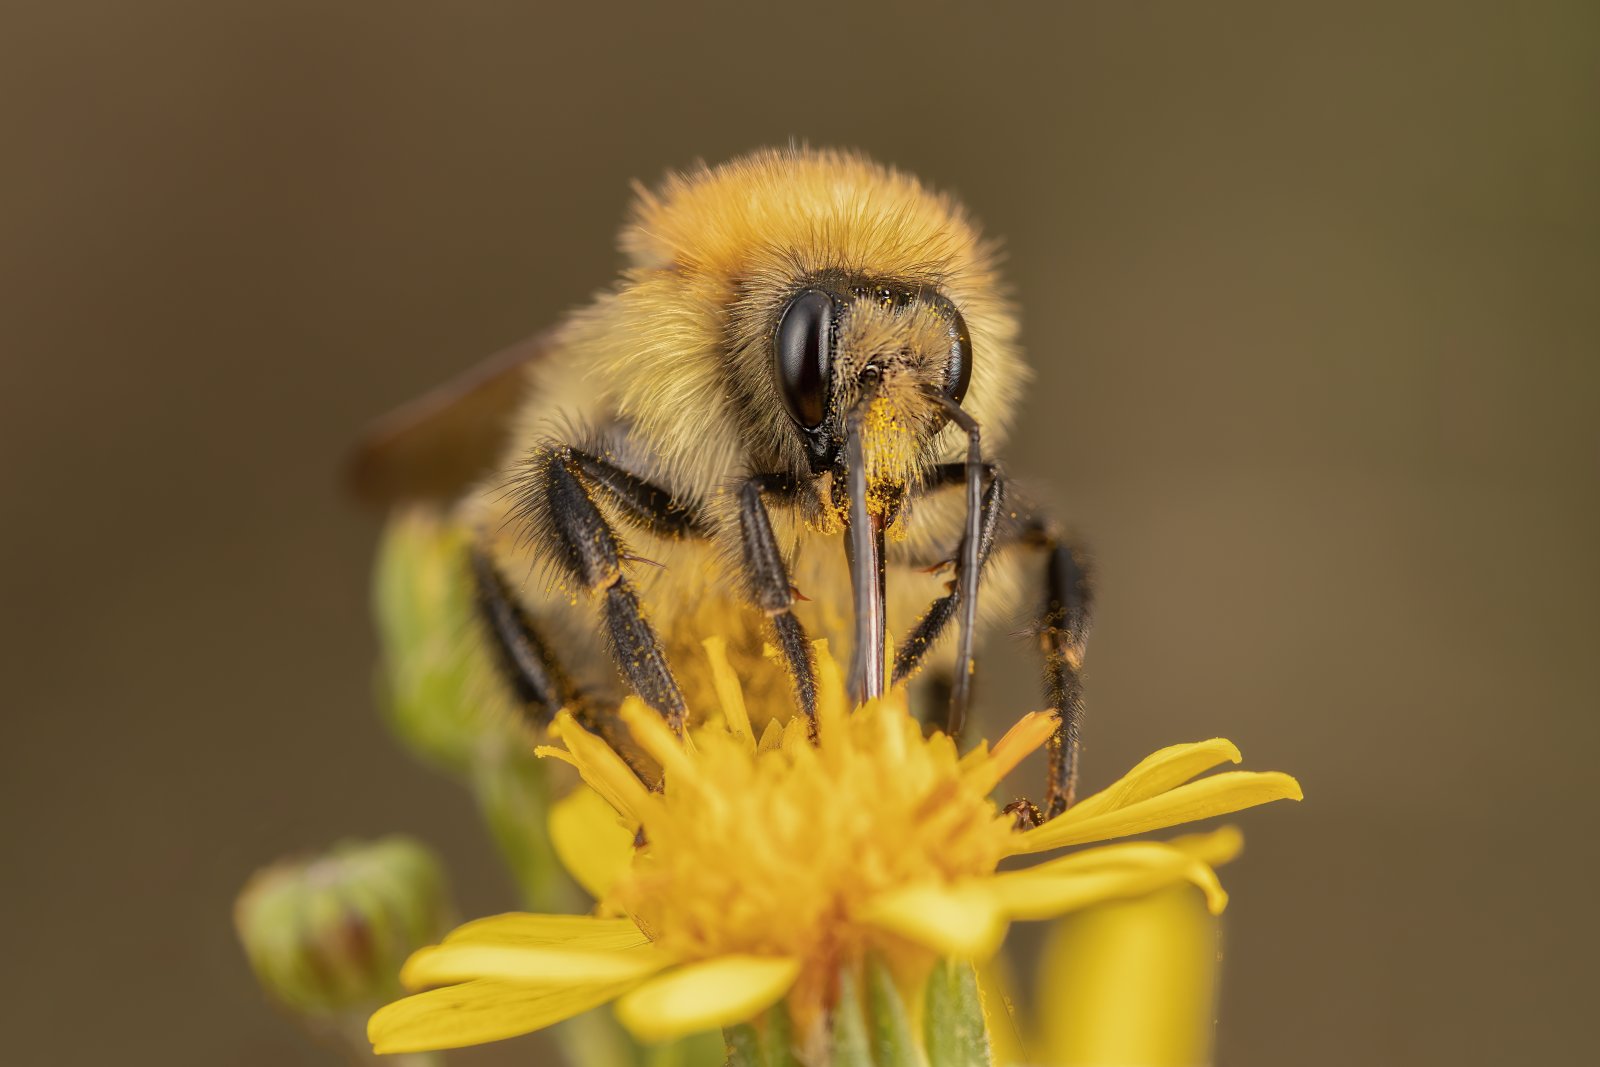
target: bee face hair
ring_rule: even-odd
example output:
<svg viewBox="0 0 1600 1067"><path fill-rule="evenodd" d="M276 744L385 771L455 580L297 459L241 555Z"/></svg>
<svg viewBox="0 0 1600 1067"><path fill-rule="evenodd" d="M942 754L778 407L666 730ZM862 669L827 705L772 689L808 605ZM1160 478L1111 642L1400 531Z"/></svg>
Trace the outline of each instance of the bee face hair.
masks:
<svg viewBox="0 0 1600 1067"><path fill-rule="evenodd" d="M927 440L946 419L933 396L942 394L959 404L969 387L974 357L970 334L959 311L949 299L928 287L831 271L809 279L778 316L772 339L772 377L806 449L811 473L820 473L838 461L846 415L865 401L893 415L893 421L916 439Z"/></svg>

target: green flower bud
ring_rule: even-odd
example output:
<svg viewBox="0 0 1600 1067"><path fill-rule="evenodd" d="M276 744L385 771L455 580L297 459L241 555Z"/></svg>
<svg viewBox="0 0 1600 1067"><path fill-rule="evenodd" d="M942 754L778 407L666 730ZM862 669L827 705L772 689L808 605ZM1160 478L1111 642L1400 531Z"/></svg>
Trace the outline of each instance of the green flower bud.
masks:
<svg viewBox="0 0 1600 1067"><path fill-rule="evenodd" d="M456 775L466 774L486 737L504 732L512 721L504 697L484 681L495 676L481 643L472 639L476 631L466 532L430 508L416 508L394 513L385 529L374 574L374 613L382 648L380 698L393 731L417 756Z"/></svg>
<svg viewBox="0 0 1600 1067"><path fill-rule="evenodd" d="M365 1009L399 996L399 967L412 951L437 940L449 926L450 908L442 869L431 851L409 838L393 836L373 842L343 842L319 857L284 860L253 875L235 903L235 926L256 976L267 993L304 1016L319 1018Z"/></svg>
<svg viewBox="0 0 1600 1067"><path fill-rule="evenodd" d="M469 785L528 906L541 910L565 910L578 904L549 845L547 826L550 767L533 755L534 737L511 702L498 671L478 633L473 579L469 567L470 533L431 507L417 507L395 512L386 526L375 570L374 611L382 645L381 696L392 730L414 753Z"/></svg>

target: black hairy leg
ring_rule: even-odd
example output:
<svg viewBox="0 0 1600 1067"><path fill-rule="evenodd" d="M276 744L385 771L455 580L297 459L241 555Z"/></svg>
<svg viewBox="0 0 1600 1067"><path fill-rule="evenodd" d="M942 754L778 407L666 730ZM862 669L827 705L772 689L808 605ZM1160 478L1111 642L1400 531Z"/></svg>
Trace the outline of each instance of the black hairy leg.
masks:
<svg viewBox="0 0 1600 1067"><path fill-rule="evenodd" d="M1047 747L1048 777L1042 818L1053 818L1074 802L1078 773L1079 735L1084 712L1082 670L1087 641L1092 624L1093 590L1087 559L1081 549L1063 541L1042 526L1034 526L1025 538L1046 553L1045 598L1037 633L1044 662L1045 694L1049 707L1058 711L1061 720Z"/></svg>
<svg viewBox="0 0 1600 1067"><path fill-rule="evenodd" d="M611 462L584 450L568 447L559 450L577 471L585 482L615 505L627 522L658 536L671 539L703 538L709 535L706 524L696 508L673 498L669 491L623 469Z"/></svg>
<svg viewBox="0 0 1600 1067"><path fill-rule="evenodd" d="M525 718L535 727L544 727L562 707L573 707L577 701L576 689L549 651L547 643L541 636L494 563L484 551L475 548L469 553L478 612L489 637L494 656Z"/></svg>
<svg viewBox="0 0 1600 1067"><path fill-rule="evenodd" d="M646 780L645 769L638 764L625 741L625 730L614 707L597 707L574 685L512 591L503 574L485 551L473 548L470 559L479 616L488 636L493 656L524 718L534 727L545 727L562 708L568 710L585 728L603 738Z"/></svg>
<svg viewBox="0 0 1600 1067"><path fill-rule="evenodd" d="M632 558L594 500L601 493L635 524L662 535L679 537L700 534L702 527L693 509L674 501L669 493L593 455L565 445L535 453L523 493L554 539L553 560L567 577L602 599L602 618L613 657L624 680L643 700L661 713L675 732L682 732L687 708L654 629L645 617L637 594L622 565Z"/></svg>
<svg viewBox="0 0 1600 1067"><path fill-rule="evenodd" d="M767 494L792 497L799 489L794 481L785 475L759 475L749 479L741 486L739 494L739 526L745 582L750 599L768 618L791 679L798 707L807 717L814 733L816 722L816 686L813 653L803 627L791 610L796 595L790 584L787 569L777 544L763 497Z"/></svg>
<svg viewBox="0 0 1600 1067"><path fill-rule="evenodd" d="M892 675L893 685L902 683L918 670L953 618L960 617L963 634L949 691L949 708L946 730L953 737L959 737L970 705L973 669L971 633L975 623L977 581L993 547L999 519L1005 503L1006 483L996 467L986 464L980 469L989 480L976 510L976 524L969 523L953 561L955 574L946 594L931 605L897 650ZM960 485L970 488L972 472L968 464L946 464L938 467L924 492ZM970 540L974 524L978 535L975 541Z"/></svg>
<svg viewBox="0 0 1600 1067"><path fill-rule="evenodd" d="M1092 624L1093 591L1092 578L1086 555L1081 548L1061 539L1046 523L1034 518L1021 529L1020 545L1040 552L1045 558L1042 606L1035 630L1044 665L1044 694L1048 707L1056 711L1060 719L1047 745L1047 780L1043 806L1022 798L1005 807L1021 827L1036 825L1065 811L1075 801L1081 726L1084 714L1082 673L1087 641Z"/></svg>
<svg viewBox="0 0 1600 1067"><path fill-rule="evenodd" d="M1033 824L1063 812L1075 798L1084 703L1082 674L1086 645L1092 623L1093 581L1083 550L1059 538L1047 523L1037 518L1026 519L1018 526L1009 525L997 538L999 519L1005 508L1004 478L993 468L987 468L991 481L984 495L977 555L979 569L985 566L997 542L1033 550L1044 556L1044 590L1035 632L1043 658L1046 705L1058 712L1061 721L1047 746L1048 774L1043 807L1022 799L1007 809L1023 824ZM963 587L959 581L951 581L948 595L933 603L895 655L894 684L905 681L922 666L930 649L955 617ZM966 483L966 465L947 464L935 470L924 491L929 492ZM966 555L959 552L953 563L959 569Z"/></svg>

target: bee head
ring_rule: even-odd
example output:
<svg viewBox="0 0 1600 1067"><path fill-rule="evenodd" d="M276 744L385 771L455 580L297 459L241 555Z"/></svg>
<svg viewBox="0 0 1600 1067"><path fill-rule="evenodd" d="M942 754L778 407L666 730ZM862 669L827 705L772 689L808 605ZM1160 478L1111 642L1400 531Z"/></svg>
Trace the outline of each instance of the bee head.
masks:
<svg viewBox="0 0 1600 1067"><path fill-rule="evenodd" d="M840 497L845 482L846 438L859 434L870 511L890 523L907 487L917 479L931 455L933 442L948 420L939 396L960 404L970 382L973 362L972 342L960 312L949 299L928 286L828 274L812 279L789 298L776 319L772 339L773 382L801 439L813 474L834 470L835 497Z"/></svg>

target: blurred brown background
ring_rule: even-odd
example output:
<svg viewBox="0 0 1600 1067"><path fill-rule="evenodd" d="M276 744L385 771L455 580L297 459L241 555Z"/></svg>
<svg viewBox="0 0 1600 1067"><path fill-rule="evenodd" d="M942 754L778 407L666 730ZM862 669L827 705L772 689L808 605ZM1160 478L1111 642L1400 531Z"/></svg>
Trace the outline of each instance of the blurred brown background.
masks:
<svg viewBox="0 0 1600 1067"><path fill-rule="evenodd" d="M1234 894L1219 1052L1225 1064L1571 1062L1593 1048L1595 645L1600 636L1600 405L1600 9L1590 3L1009 5L600 10L598 5L150 2L9 5L0 47L3 574L5 915L0 1058L12 1063L329 1063L261 1003L231 937L229 901L251 869L286 851L348 835L410 829L445 851L468 914L506 906L512 894L460 790L409 762L383 732L372 707L366 577L376 527L336 493L339 455L362 421L552 319L610 280L629 179L791 138L860 147L960 193L1006 245L1038 378L1010 464L1040 482L1098 550L1102 609L1092 651L1087 781L1100 785L1157 745L1220 733L1241 742L1249 766L1297 771L1310 799L1248 816L1249 854L1223 875ZM1018 710L1035 702L1025 672L1002 694Z"/></svg>

